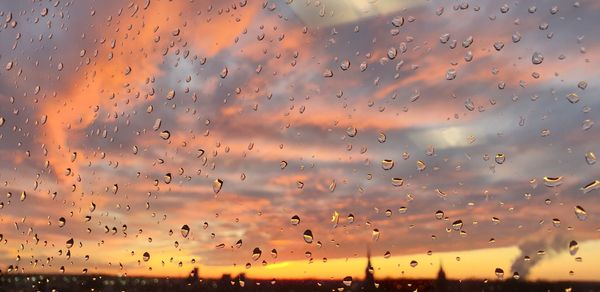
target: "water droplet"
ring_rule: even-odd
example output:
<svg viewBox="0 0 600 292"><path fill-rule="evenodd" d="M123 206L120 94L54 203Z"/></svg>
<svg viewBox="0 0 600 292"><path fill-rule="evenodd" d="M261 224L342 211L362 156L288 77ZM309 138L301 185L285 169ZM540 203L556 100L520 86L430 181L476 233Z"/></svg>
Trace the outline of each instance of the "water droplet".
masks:
<svg viewBox="0 0 600 292"><path fill-rule="evenodd" d="M144 252L143 255L143 261L147 262L147 260L148 262L150 258L150 254L148 252Z"/></svg>
<svg viewBox="0 0 600 292"><path fill-rule="evenodd" d="M506 158L504 154L500 153L499 153L497 154L496 155L495 160L497 164L503 164L505 162Z"/></svg>
<svg viewBox="0 0 600 292"><path fill-rule="evenodd" d="M292 215L291 221L290 219L292 225L297 226L300 222L301 221L299 216L298 215L294 215L293 217Z"/></svg>
<svg viewBox="0 0 600 292"><path fill-rule="evenodd" d="M336 187L336 183L335 180L333 180L328 187L329 191L332 192L334 191Z"/></svg>
<svg viewBox="0 0 600 292"><path fill-rule="evenodd" d="M394 161L390 159L385 159L381 162L383 170L389 170L393 168L394 166Z"/></svg>
<svg viewBox="0 0 600 292"><path fill-rule="evenodd" d="M348 127L346 130L346 134L350 137L355 137L357 133L357 129L354 127Z"/></svg>
<svg viewBox="0 0 600 292"><path fill-rule="evenodd" d="M420 171L422 171L426 169L426 165L423 161L419 160L415 163L417 164L417 169Z"/></svg>
<svg viewBox="0 0 600 292"><path fill-rule="evenodd" d="M512 35L512 39L513 43L516 43L520 41L521 39L521 34L518 32L514 32Z"/></svg>
<svg viewBox="0 0 600 292"><path fill-rule="evenodd" d="M589 130L594 124L593 120L587 119L582 122L582 129L585 130Z"/></svg>
<svg viewBox="0 0 600 292"><path fill-rule="evenodd" d="M158 135L164 140L168 140L170 138L171 134L168 130L165 130L163 131Z"/></svg>
<svg viewBox="0 0 600 292"><path fill-rule="evenodd" d="M212 183L213 190L215 194L218 194L220 191L223 185L223 181L220 179L215 179Z"/></svg>
<svg viewBox="0 0 600 292"><path fill-rule="evenodd" d="M400 16L397 16L392 19L392 25L396 27L401 27L404 23L404 17Z"/></svg>
<svg viewBox="0 0 600 292"><path fill-rule="evenodd" d="M190 227L187 225L183 225L181 228L181 235L186 239L190 232Z"/></svg>
<svg viewBox="0 0 600 292"><path fill-rule="evenodd" d="M281 161L280 163L280 167L281 169L285 169L287 167L288 163L285 161Z"/></svg>
<svg viewBox="0 0 600 292"><path fill-rule="evenodd" d="M349 69L351 65L350 61L346 59L347 60L343 60L340 64L340 68L344 71L345 71Z"/></svg>
<svg viewBox="0 0 600 292"><path fill-rule="evenodd" d="M435 212L435 218L438 220L440 220L444 218L444 212L440 210L439 210Z"/></svg>
<svg viewBox="0 0 600 292"><path fill-rule="evenodd" d="M261 249L257 247L255 248L254 249L252 253L252 259L255 261L259 259L261 257L262 253Z"/></svg>
<svg viewBox="0 0 600 292"><path fill-rule="evenodd" d="M580 190L585 194L598 189L600 188L600 182L599 180L595 180L580 188Z"/></svg>
<svg viewBox="0 0 600 292"><path fill-rule="evenodd" d="M392 178L392 185L396 187L398 187L402 186L404 181L403 180L402 178L394 177L396 178Z"/></svg>
<svg viewBox="0 0 600 292"><path fill-rule="evenodd" d="M566 96L566 97L569 102L573 104L577 103L580 99L580 97L575 93L571 93Z"/></svg>
<svg viewBox="0 0 600 292"><path fill-rule="evenodd" d="M451 68L447 70L446 75L446 80L454 80L456 77L456 69L452 68Z"/></svg>
<svg viewBox="0 0 600 292"><path fill-rule="evenodd" d="M505 45L501 42L496 42L496 44L495 42L493 46L496 50L497 51L503 50L502 49L504 46Z"/></svg>
<svg viewBox="0 0 600 292"><path fill-rule="evenodd" d="M563 182L563 177L561 176L557 177L544 177L543 180L544 180L544 184L549 187L555 187L560 186Z"/></svg>
<svg viewBox="0 0 600 292"><path fill-rule="evenodd" d="M561 222L560 219L556 218L553 218L552 221L553 226L556 228L560 227Z"/></svg>
<svg viewBox="0 0 600 292"><path fill-rule="evenodd" d="M384 133L380 132L378 136L378 138L377 138L379 143L384 143L386 140L386 135Z"/></svg>
<svg viewBox="0 0 600 292"><path fill-rule="evenodd" d="M228 69L229 68L225 67L221 70L220 75L221 78L226 78L228 74Z"/></svg>
<svg viewBox="0 0 600 292"><path fill-rule="evenodd" d="M393 60L397 55L397 49L394 47L392 47L388 49L387 55L388 59Z"/></svg>
<svg viewBox="0 0 600 292"><path fill-rule="evenodd" d="M323 72L322 76L323 74L323 77L328 78L333 77L333 71L329 69L327 69Z"/></svg>
<svg viewBox="0 0 600 292"><path fill-rule="evenodd" d="M58 220L58 226L61 227L65 226L66 222L66 219L64 217L60 217Z"/></svg>
<svg viewBox="0 0 600 292"><path fill-rule="evenodd" d="M343 281L343 283L346 287L350 287L352 284L353 278L350 276L346 276L345 278L344 276L342 283Z"/></svg>
<svg viewBox="0 0 600 292"><path fill-rule="evenodd" d="M577 241L573 240L569 242L569 252L571 256L575 256L578 251L579 247Z"/></svg>
<svg viewBox="0 0 600 292"><path fill-rule="evenodd" d="M386 258L386 259L391 257L391 252L390 251L386 251L384 254L384 258Z"/></svg>
<svg viewBox="0 0 600 292"><path fill-rule="evenodd" d="M463 225L463 221L461 220L457 220L453 222L452 225L453 230L458 231L462 229Z"/></svg>
<svg viewBox="0 0 600 292"><path fill-rule="evenodd" d="M575 209L575 214L578 220L583 221L585 221L587 218L587 214L586 210L582 207L580 206L576 206Z"/></svg>
<svg viewBox="0 0 600 292"><path fill-rule="evenodd" d="M354 222L355 218L353 214L349 214L347 217L348 223L351 224Z"/></svg>
<svg viewBox="0 0 600 292"><path fill-rule="evenodd" d="M311 230L307 229L303 234L304 241L309 244L313 242L313 234Z"/></svg>
<svg viewBox="0 0 600 292"><path fill-rule="evenodd" d="M170 183L172 179L172 174L170 173L166 173L164 176L164 181L166 184L170 184Z"/></svg>
<svg viewBox="0 0 600 292"><path fill-rule="evenodd" d="M413 268L415 268L418 264L419 263L415 260L411 260L410 264L409 265Z"/></svg>
<svg viewBox="0 0 600 292"><path fill-rule="evenodd" d="M532 62L534 65L538 65L542 63L544 59L543 55L539 52L537 52L537 51L533 53L532 58Z"/></svg>
<svg viewBox="0 0 600 292"><path fill-rule="evenodd" d="M588 165L592 165L596 163L596 157L595 153L590 151L585 154L585 159Z"/></svg>
<svg viewBox="0 0 600 292"><path fill-rule="evenodd" d="M498 279L501 280L502 280L504 276L504 272L503 269L499 268L496 268L495 270L495 274Z"/></svg>
<svg viewBox="0 0 600 292"><path fill-rule="evenodd" d="M373 228L372 235L372 239L373 241L377 241L378 240L380 236L380 232L379 229L375 228L374 230Z"/></svg>
<svg viewBox="0 0 600 292"><path fill-rule="evenodd" d="M172 100L175 96L175 90L170 90L167 94L166 98L168 99L166 100Z"/></svg>
<svg viewBox="0 0 600 292"><path fill-rule="evenodd" d="M74 243L74 239L72 238L70 238L70 239L66 241L66 246L69 250L72 246L73 248Z"/></svg>

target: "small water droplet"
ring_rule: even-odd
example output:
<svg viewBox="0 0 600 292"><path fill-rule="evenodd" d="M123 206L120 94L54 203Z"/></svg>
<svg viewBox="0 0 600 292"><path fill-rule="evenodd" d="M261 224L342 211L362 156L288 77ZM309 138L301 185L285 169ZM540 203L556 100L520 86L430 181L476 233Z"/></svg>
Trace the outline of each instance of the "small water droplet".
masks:
<svg viewBox="0 0 600 292"><path fill-rule="evenodd" d="M435 212L435 218L438 220L440 220L444 218L444 212L440 210L439 210Z"/></svg>
<svg viewBox="0 0 600 292"><path fill-rule="evenodd" d="M398 187L402 186L404 181L403 180L402 178L394 177L396 178L392 178L392 185L396 187Z"/></svg>
<svg viewBox="0 0 600 292"><path fill-rule="evenodd" d="M66 222L66 219L64 217L60 217L58 220L58 226L61 227L65 226Z"/></svg>
<svg viewBox="0 0 600 292"><path fill-rule="evenodd" d="M495 160L497 164L503 164L505 162L506 158L504 154L503 153L499 153L497 154L496 155Z"/></svg>
<svg viewBox="0 0 600 292"><path fill-rule="evenodd" d="M372 235L372 239L373 241L377 241L378 240L380 236L380 232L379 229L375 228L374 230L373 228Z"/></svg>
<svg viewBox="0 0 600 292"><path fill-rule="evenodd" d="M453 230L458 231L462 229L463 225L463 221L461 220L457 220L453 222L452 225Z"/></svg>
<svg viewBox="0 0 600 292"><path fill-rule="evenodd" d="M571 93L566 96L566 97L569 102L573 104L577 103L580 99L580 97L575 93Z"/></svg>
<svg viewBox="0 0 600 292"><path fill-rule="evenodd" d="M417 164L417 169L420 171L422 171L426 169L426 165L423 161L419 160L415 163Z"/></svg>
<svg viewBox="0 0 600 292"><path fill-rule="evenodd" d="M164 140L168 140L170 138L171 134L168 130L165 130L163 131L158 135Z"/></svg>
<svg viewBox="0 0 600 292"><path fill-rule="evenodd" d="M585 158L586 162L588 165L592 165L596 163L596 157L595 153L590 151L585 154Z"/></svg>

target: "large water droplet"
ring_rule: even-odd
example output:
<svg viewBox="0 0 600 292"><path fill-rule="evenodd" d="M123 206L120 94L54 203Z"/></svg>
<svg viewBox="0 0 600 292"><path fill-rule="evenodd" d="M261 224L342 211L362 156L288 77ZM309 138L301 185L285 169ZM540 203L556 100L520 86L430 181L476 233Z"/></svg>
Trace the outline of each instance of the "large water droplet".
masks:
<svg viewBox="0 0 600 292"><path fill-rule="evenodd" d="M575 209L575 213L577 218L581 221L585 221L587 218L587 214L586 210L582 207L580 206L576 206Z"/></svg>
<svg viewBox="0 0 600 292"><path fill-rule="evenodd" d="M579 246L577 242L578 241L572 240L569 244L569 252L571 256L573 256L578 252Z"/></svg>
<svg viewBox="0 0 600 292"><path fill-rule="evenodd" d="M394 166L394 161L390 159L385 159L381 162L383 170L389 170L393 168Z"/></svg>
<svg viewBox="0 0 600 292"><path fill-rule="evenodd" d="M186 239L190 232L190 227L187 225L183 225L181 228L181 235Z"/></svg>
<svg viewBox="0 0 600 292"><path fill-rule="evenodd" d="M595 180L580 188L584 194L596 190L600 188L600 182L599 180Z"/></svg>
<svg viewBox="0 0 600 292"><path fill-rule="evenodd" d="M290 219L292 225L296 226L297 225L300 223L300 217L298 215L294 215L293 217L292 215L291 221Z"/></svg>
<svg viewBox="0 0 600 292"><path fill-rule="evenodd" d="M495 274L498 279L501 280L502 280L504 276L504 272L503 269L499 268L496 268L495 270Z"/></svg>
<svg viewBox="0 0 600 292"><path fill-rule="evenodd" d="M543 178L544 182L545 185L549 187L555 187L560 186L563 182L563 178L562 176L556 177L547 177L547 176Z"/></svg>
<svg viewBox="0 0 600 292"><path fill-rule="evenodd" d="M255 261L259 259L261 257L262 253L261 249L257 247L255 248L254 249L252 253L252 259Z"/></svg>
<svg viewBox="0 0 600 292"><path fill-rule="evenodd" d="M220 179L215 179L212 183L212 187L215 194L218 194L220 191L223 185L223 181Z"/></svg>
<svg viewBox="0 0 600 292"><path fill-rule="evenodd" d="M313 242L313 234L311 230L307 229L303 234L304 241L309 244Z"/></svg>
<svg viewBox="0 0 600 292"><path fill-rule="evenodd" d="M538 65L542 63L544 59L543 55L539 52L534 52L532 56L532 63L536 65Z"/></svg>
<svg viewBox="0 0 600 292"><path fill-rule="evenodd" d="M147 260L148 262L150 258L150 254L148 252L144 252L143 255L143 261L147 262Z"/></svg>

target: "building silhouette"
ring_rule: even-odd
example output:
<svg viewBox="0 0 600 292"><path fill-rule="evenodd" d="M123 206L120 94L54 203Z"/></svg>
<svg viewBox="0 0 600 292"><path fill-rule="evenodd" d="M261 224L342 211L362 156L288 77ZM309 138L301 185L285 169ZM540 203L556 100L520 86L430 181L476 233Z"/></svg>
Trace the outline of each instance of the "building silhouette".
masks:
<svg viewBox="0 0 600 292"><path fill-rule="evenodd" d="M443 268L443 266L440 262L440 267L438 273L437 280L436 278L435 287L436 291L441 292L449 291L448 290L448 280L447 280L445 272Z"/></svg>
<svg viewBox="0 0 600 292"><path fill-rule="evenodd" d="M371 263L371 257L370 248L367 248L367 265L365 269L365 276L362 287L362 291L377 291L377 290L374 277L374 270Z"/></svg>

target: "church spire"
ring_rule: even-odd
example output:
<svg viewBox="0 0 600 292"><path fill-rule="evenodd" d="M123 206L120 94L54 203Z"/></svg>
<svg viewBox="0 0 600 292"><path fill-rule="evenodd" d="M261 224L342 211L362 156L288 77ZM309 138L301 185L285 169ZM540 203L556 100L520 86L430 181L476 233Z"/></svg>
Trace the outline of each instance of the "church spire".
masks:
<svg viewBox="0 0 600 292"><path fill-rule="evenodd" d="M367 245L367 264L365 272L365 279L363 285L363 291L375 291L375 290L374 270L371 263L371 254L370 247L371 246Z"/></svg>

